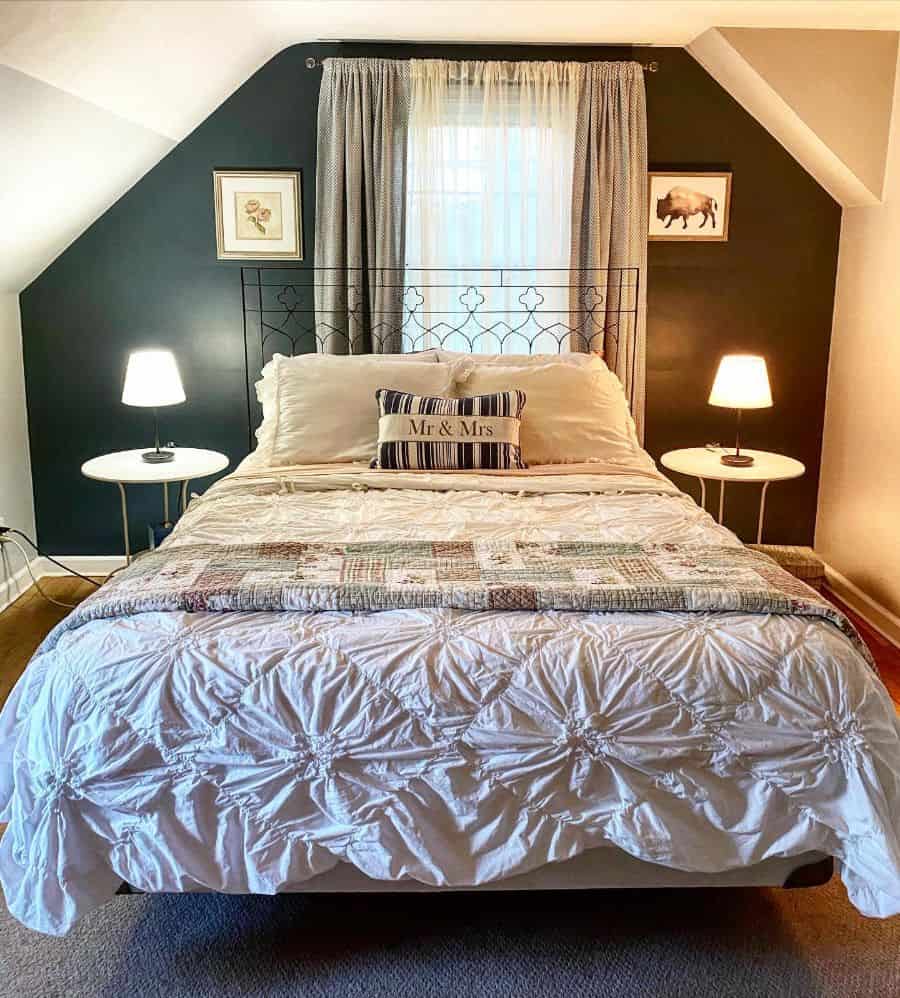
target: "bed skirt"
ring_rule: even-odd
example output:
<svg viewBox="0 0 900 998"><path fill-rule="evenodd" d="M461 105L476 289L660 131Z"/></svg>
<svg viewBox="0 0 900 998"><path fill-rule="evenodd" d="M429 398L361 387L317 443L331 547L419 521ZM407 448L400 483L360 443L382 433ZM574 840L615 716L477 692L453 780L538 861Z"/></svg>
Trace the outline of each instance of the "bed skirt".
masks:
<svg viewBox="0 0 900 998"><path fill-rule="evenodd" d="M834 869L833 859L819 852L808 852L797 856L772 858L751 866L718 873L699 873L680 871L637 859L619 849L610 847L588 851L566 861L549 864L527 873L477 886L437 887L412 880L387 881L370 878L350 864L342 862L332 869L281 893L423 893L604 889L762 887L807 888L822 886L830 881ZM144 893L123 882L117 893L121 895ZM199 886L196 892L208 892Z"/></svg>

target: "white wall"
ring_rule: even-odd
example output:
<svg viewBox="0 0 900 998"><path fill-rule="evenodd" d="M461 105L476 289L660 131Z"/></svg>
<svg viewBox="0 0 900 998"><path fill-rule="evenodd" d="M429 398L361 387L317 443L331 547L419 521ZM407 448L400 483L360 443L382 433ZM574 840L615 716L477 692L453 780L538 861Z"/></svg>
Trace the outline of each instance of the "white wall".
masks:
<svg viewBox="0 0 900 998"><path fill-rule="evenodd" d="M894 616L894 621L868 606L872 620L893 635L900 634L900 504L900 98L900 86L895 91L885 187L884 205L846 209L843 216L826 412L816 538L816 547L827 563L851 584Z"/></svg>
<svg viewBox="0 0 900 998"><path fill-rule="evenodd" d="M1 293L0 298L0 512L10 526L16 527L34 537L34 514L26 416L19 304L17 294Z"/></svg>

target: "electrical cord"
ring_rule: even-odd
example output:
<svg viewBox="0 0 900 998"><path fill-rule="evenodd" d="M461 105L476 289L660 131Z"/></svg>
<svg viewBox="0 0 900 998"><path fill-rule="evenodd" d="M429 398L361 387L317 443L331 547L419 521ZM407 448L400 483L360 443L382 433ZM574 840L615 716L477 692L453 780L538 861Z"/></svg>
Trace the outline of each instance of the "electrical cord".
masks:
<svg viewBox="0 0 900 998"><path fill-rule="evenodd" d="M0 545L11 544L17 548L21 555L26 568L33 584L42 597L51 603L59 607L69 609L73 609L78 605L63 602L58 600L51 596L42 588L31 567L31 561L24 547L14 538L7 535L13 532L19 533L19 531L8 530L0 534ZM73 573L77 575L80 573Z"/></svg>
<svg viewBox="0 0 900 998"><path fill-rule="evenodd" d="M43 552L33 540L20 530L8 527L0 527L0 540L5 537L17 546L30 566L30 562L21 546L11 538L5 536L9 534L16 534L23 538L34 550L39 555L70 574L75 576L98 588L102 585L95 580L75 570Z"/></svg>

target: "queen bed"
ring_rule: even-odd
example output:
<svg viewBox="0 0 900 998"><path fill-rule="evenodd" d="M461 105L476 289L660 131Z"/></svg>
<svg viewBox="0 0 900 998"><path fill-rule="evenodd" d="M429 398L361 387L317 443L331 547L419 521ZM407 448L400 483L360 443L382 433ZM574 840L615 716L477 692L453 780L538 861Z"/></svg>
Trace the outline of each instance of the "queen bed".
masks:
<svg viewBox="0 0 900 998"><path fill-rule="evenodd" d="M571 458L594 446L592 460L530 461L530 468L435 471L370 469L346 437L356 398L375 381L403 379L398 364L431 393L509 377L509 357L480 364L436 352L372 372L359 382L327 372L346 359L281 359L266 367L259 389L264 414L256 451L232 474L192 501L168 541L115 576L46 638L0 715L0 878L9 909L22 923L55 935L112 897L123 882L136 891L539 889L543 887L739 885L823 882L833 861L861 913L882 917L900 912L900 726L893 705L853 627L818 594L746 548L657 471L638 444L620 391L605 385L604 428L549 430L540 439L550 451L572 433ZM524 358L514 381L529 382L540 414L540 378L560 376L568 358ZM311 426L339 384L341 424ZM539 437L546 425L524 431L539 458Z"/></svg>

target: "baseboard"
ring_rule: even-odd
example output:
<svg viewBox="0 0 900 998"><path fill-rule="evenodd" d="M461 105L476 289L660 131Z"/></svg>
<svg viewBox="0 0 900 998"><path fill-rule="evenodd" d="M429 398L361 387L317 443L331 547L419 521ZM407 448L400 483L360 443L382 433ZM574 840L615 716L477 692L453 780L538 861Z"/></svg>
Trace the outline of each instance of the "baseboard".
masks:
<svg viewBox="0 0 900 998"><path fill-rule="evenodd" d="M84 575L103 577L122 567L126 564L125 556L99 556L57 555L52 556L65 565ZM69 574L57 565L45 558L40 558L36 560L40 568L40 577L60 577Z"/></svg>
<svg viewBox="0 0 900 998"><path fill-rule="evenodd" d="M38 556L32 559L28 565L23 565L7 578L5 565L0 560L0 612L14 602L32 586L32 575L39 580L46 577L64 577L70 574L46 558ZM92 556L60 555L58 561L79 573L93 577L105 577L126 564L124 556ZM6 548L10 558L10 564L21 562L21 555L13 548Z"/></svg>
<svg viewBox="0 0 900 998"><path fill-rule="evenodd" d="M842 574L826 563L825 570L827 584L840 599L872 627L893 644L900 647L900 618L864 592Z"/></svg>
<svg viewBox="0 0 900 998"><path fill-rule="evenodd" d="M5 609L28 590L32 584L32 580L28 570L28 566L24 565L10 576L6 576L6 565L0 560L0 611ZM32 571L38 576L38 562L42 559L33 559L30 563ZM21 560L13 548L11 553L16 554L17 558Z"/></svg>

